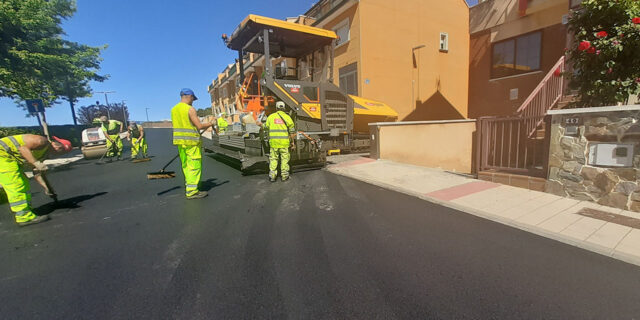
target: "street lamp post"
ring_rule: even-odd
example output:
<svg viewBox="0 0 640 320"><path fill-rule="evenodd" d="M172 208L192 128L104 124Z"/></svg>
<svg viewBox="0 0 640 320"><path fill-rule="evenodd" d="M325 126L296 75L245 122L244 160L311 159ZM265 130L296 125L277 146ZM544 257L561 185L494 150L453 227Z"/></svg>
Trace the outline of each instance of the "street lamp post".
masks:
<svg viewBox="0 0 640 320"><path fill-rule="evenodd" d="M147 122L149 122L148 110L151 108L147 107L145 109L146 114Z"/></svg>
<svg viewBox="0 0 640 320"><path fill-rule="evenodd" d="M105 99L108 115L109 120L111 120L108 109L109 109L109 104L107 94L114 93L116 92L114 91L102 91L98 92L94 92L97 93L101 93L105 95Z"/></svg>
<svg viewBox="0 0 640 320"><path fill-rule="evenodd" d="M110 114L109 108L107 107L105 107L105 108L107 112L107 116L109 120L111 119ZM100 101L96 101L96 106L100 109L102 107L99 102Z"/></svg>
<svg viewBox="0 0 640 320"><path fill-rule="evenodd" d="M124 122L124 126L128 128L128 124L127 117L125 110L125 104L126 100L122 100L121 104L122 108L123 118Z"/></svg>
<svg viewBox="0 0 640 320"><path fill-rule="evenodd" d="M412 57L414 65L414 68L418 70L417 74L418 78L418 89L419 91L420 82L419 84L420 79L419 66L419 62L418 60L417 62L415 50L416 51L425 47L425 45L424 44L411 48L412 53ZM412 99L411 103L413 104L413 109L417 108L417 106L415 98L415 79L412 79ZM419 93L418 95L418 100L419 98Z"/></svg>

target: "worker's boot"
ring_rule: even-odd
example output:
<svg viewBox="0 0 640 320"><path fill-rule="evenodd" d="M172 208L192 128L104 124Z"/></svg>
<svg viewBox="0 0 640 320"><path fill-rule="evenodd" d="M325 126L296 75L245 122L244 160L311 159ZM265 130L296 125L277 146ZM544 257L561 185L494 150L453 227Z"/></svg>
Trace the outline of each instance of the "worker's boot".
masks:
<svg viewBox="0 0 640 320"><path fill-rule="evenodd" d="M270 175L269 180L271 182L276 182L277 181L277 177L271 177Z"/></svg>
<svg viewBox="0 0 640 320"><path fill-rule="evenodd" d="M282 176L282 181L284 182L289 180L290 176L286 175L288 176Z"/></svg>
<svg viewBox="0 0 640 320"><path fill-rule="evenodd" d="M28 221L22 222L21 222L16 223L20 226L25 226L29 225L36 224L46 221L50 219L48 215L45 215L41 216L36 216L35 218Z"/></svg>
<svg viewBox="0 0 640 320"><path fill-rule="evenodd" d="M187 196L188 201L189 200L194 199L198 199L203 198L208 196L208 192L204 191L199 191L195 194L190 196Z"/></svg>

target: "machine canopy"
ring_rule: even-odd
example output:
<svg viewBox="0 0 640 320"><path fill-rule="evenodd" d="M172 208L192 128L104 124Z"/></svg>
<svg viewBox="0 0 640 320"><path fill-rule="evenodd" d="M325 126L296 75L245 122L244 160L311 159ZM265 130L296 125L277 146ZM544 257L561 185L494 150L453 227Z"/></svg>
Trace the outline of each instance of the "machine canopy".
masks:
<svg viewBox="0 0 640 320"><path fill-rule="evenodd" d="M269 33L270 51L271 56L280 56L297 58L331 44L333 40L338 38L334 31L328 30L261 16L253 15L249 15L238 27L227 41L227 46L232 50L264 54L264 44L257 38L261 39L264 30L273 30Z"/></svg>
<svg viewBox="0 0 640 320"><path fill-rule="evenodd" d="M385 116L391 118L397 118L398 114L396 111L386 104L381 102L367 99L352 95L348 95L355 103L354 109L354 113L357 115Z"/></svg>

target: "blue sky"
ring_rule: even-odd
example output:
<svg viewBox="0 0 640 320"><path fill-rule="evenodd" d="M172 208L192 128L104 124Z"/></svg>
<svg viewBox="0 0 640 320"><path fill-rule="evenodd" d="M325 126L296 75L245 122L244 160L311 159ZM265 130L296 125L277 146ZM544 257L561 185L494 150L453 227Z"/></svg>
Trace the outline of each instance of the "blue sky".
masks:
<svg viewBox="0 0 640 320"><path fill-rule="evenodd" d="M209 107L210 101L206 87L217 74L236 57L237 53L226 48L221 39L221 33L230 33L250 12L276 18L284 18L304 13L316 0L281 0L275 1L245 0L239 5L234 1L188 0L179 1L171 0L77 0L77 13L63 24L69 40L95 46L108 44L108 48L104 51L101 74L110 74L110 79L102 83L92 83L93 91L117 91L107 96L110 103L125 100L129 108L132 120L146 120L145 108L149 108L149 120L159 120L168 118L170 108L179 100L179 90L184 87L191 87L200 99L193 104L197 108ZM25 113L9 99L0 97L0 126L14 126L37 125L35 118L26 118ZM68 103L64 101L46 110L49 124L72 124L71 112ZM97 99L104 104L104 96L96 93L93 97L81 99L77 106L93 104Z"/></svg>

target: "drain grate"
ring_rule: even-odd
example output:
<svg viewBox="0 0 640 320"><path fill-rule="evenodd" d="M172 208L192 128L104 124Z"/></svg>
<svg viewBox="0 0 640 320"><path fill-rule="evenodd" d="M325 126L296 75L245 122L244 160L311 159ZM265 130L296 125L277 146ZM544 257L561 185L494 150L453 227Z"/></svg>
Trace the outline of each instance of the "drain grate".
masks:
<svg viewBox="0 0 640 320"><path fill-rule="evenodd" d="M579 211L576 214L604 221L611 222L617 224L626 226L637 229L640 229L640 219L612 213L594 209L588 208L584 208Z"/></svg>

